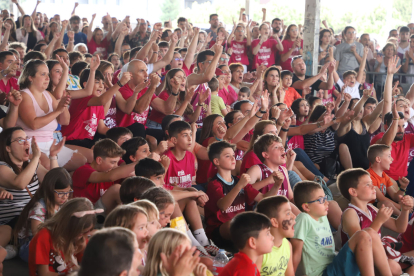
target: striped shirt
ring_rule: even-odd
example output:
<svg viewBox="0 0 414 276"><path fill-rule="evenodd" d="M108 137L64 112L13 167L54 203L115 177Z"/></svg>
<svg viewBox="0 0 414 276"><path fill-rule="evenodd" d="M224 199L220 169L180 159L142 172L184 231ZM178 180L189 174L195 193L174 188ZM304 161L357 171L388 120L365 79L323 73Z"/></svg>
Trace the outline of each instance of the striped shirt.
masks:
<svg viewBox="0 0 414 276"><path fill-rule="evenodd" d="M335 141L334 137L336 132L330 127L324 132L318 132L314 134L308 135L303 135L305 151L313 163L320 164L324 158L329 157L335 148Z"/></svg>
<svg viewBox="0 0 414 276"><path fill-rule="evenodd" d="M13 195L13 200L0 200L0 225L6 224L10 221L15 217L20 215L25 206L27 205L31 198L27 190L26 189L20 190L14 189L10 189L2 187ZM33 177L33 181L26 186L33 196L39 188L39 184L36 172ZM0 160L0 166L6 166L11 168L11 166L4 162Z"/></svg>

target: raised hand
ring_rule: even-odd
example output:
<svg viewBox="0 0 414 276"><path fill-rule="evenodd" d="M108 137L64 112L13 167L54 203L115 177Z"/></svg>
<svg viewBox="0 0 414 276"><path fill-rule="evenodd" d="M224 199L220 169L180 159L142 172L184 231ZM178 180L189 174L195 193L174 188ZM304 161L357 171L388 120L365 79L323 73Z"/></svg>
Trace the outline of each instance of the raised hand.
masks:
<svg viewBox="0 0 414 276"><path fill-rule="evenodd" d="M245 173L246 174L243 174L241 175L239 180L237 184L238 185L240 185L243 189L251 180L250 175L249 175Z"/></svg>
<svg viewBox="0 0 414 276"><path fill-rule="evenodd" d="M20 91L16 90L14 90L13 87L7 96L8 101L15 106L19 106L19 105L22 101L22 97Z"/></svg>
<svg viewBox="0 0 414 276"><path fill-rule="evenodd" d="M399 177L399 182L400 186L402 189L406 189L409 184L410 181L405 177Z"/></svg>
<svg viewBox="0 0 414 276"><path fill-rule="evenodd" d="M273 119L273 118L277 120L279 118L281 111L278 106L273 106L270 110L270 118Z"/></svg>
<svg viewBox="0 0 414 276"><path fill-rule="evenodd" d="M352 100L352 96L348 93L343 93L344 99L345 102L348 103Z"/></svg>
<svg viewBox="0 0 414 276"><path fill-rule="evenodd" d="M134 93L138 93L144 89L144 88L149 87L149 86L151 83L150 79L149 81L146 82L144 81L140 83L135 87L134 92Z"/></svg>
<svg viewBox="0 0 414 276"><path fill-rule="evenodd" d="M63 138L59 143L55 144L56 140L54 139L53 138L53 142L50 148L50 156L54 157L55 156L59 153L65 144L66 138L67 137L63 137Z"/></svg>
<svg viewBox="0 0 414 276"><path fill-rule="evenodd" d="M67 64L60 56L56 55L56 59L57 59L59 63L62 67L64 71L68 71L69 69L68 65Z"/></svg>
<svg viewBox="0 0 414 276"><path fill-rule="evenodd" d="M33 158L37 158L40 157L41 153L40 149L36 142L36 139L33 135L31 143L31 148L33 156Z"/></svg>
<svg viewBox="0 0 414 276"><path fill-rule="evenodd" d="M94 14L92 14L92 19L93 21L96 17L96 13Z"/></svg>
<svg viewBox="0 0 414 276"><path fill-rule="evenodd" d="M199 100L199 105L202 105L208 98L211 94L211 92L210 88L207 88L205 91L201 92L200 91Z"/></svg>
<svg viewBox="0 0 414 276"><path fill-rule="evenodd" d="M100 64L100 56L98 55L94 55L91 60L90 65L90 70L96 71Z"/></svg>
<svg viewBox="0 0 414 276"><path fill-rule="evenodd" d="M150 76L150 80L152 88L153 87L155 86L156 87L159 83L160 82L160 78L158 74L157 73L153 73Z"/></svg>
<svg viewBox="0 0 414 276"><path fill-rule="evenodd" d="M396 74L399 70L401 67L401 65L397 66L399 59L400 58L396 55L393 57L388 61L387 74ZM377 56L378 58L378 55Z"/></svg>
<svg viewBox="0 0 414 276"><path fill-rule="evenodd" d="M74 41L74 31L68 31L67 34L69 41Z"/></svg>
<svg viewBox="0 0 414 276"><path fill-rule="evenodd" d="M379 54L377 54L376 59L379 64L382 64L383 62L383 57Z"/></svg>
<svg viewBox="0 0 414 276"><path fill-rule="evenodd" d="M185 102L186 102L190 103L195 93L196 86L191 86L187 91L185 97Z"/></svg>

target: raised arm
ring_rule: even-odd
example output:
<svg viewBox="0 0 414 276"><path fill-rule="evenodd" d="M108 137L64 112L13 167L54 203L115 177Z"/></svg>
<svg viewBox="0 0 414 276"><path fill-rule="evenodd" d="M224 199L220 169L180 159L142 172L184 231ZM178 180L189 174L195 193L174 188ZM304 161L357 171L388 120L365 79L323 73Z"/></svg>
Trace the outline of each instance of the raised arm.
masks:
<svg viewBox="0 0 414 276"><path fill-rule="evenodd" d="M60 36L59 36L57 41L55 42L54 49L55 50L61 47L63 41L64 35L64 31L66 28L69 22L67 21L69 20L63 20L62 23L62 29L60 33Z"/></svg>
<svg viewBox="0 0 414 276"><path fill-rule="evenodd" d="M37 8L38 6L41 2L42 1L38 0L33 11L31 15L33 21L35 21L36 16L37 12Z"/></svg>
<svg viewBox="0 0 414 276"><path fill-rule="evenodd" d="M92 97L88 102L88 106L102 106L109 102L113 97L116 92L120 89L120 86L116 83L104 93L102 94L98 97ZM127 72L123 73L121 78L119 82L123 85L125 85L129 81L131 77L131 73L130 72Z"/></svg>
<svg viewBox="0 0 414 276"><path fill-rule="evenodd" d="M78 7L79 3L77 2L76 1L72 12L71 15L72 16L76 15L76 8ZM38 2L40 2L39 0Z"/></svg>
<svg viewBox="0 0 414 276"><path fill-rule="evenodd" d="M209 81L214 77L215 71L216 68L223 49L222 45L216 44L213 47L215 54L210 64L207 68L204 73L200 74L192 74L188 76L187 81L187 86L197 85L208 82Z"/></svg>
<svg viewBox="0 0 414 276"><path fill-rule="evenodd" d="M151 48L153 43L156 43L156 40L161 37L162 32L154 29L152 33L151 34L149 41L138 51L135 57L131 57L130 61L131 60L136 59L143 60L147 57L149 52Z"/></svg>
<svg viewBox="0 0 414 276"><path fill-rule="evenodd" d="M119 36L118 37L116 41L115 46L114 52L118 54L120 56L122 56L122 52L121 50L123 42L125 37L128 33L128 30L126 26L125 26L123 30L121 31Z"/></svg>
<svg viewBox="0 0 414 276"><path fill-rule="evenodd" d="M22 19L25 14L25 12L21 6L19 5L18 0L12 0L12 3L16 4L16 5L18 9L21 14L19 18L18 17L20 24L20 26L23 26L22 21Z"/></svg>
<svg viewBox="0 0 414 276"><path fill-rule="evenodd" d="M391 111L392 101L392 82L394 74L397 73L401 66L401 65L397 67L398 61L398 56L395 56L389 60L387 70L387 74L385 83L384 87L383 100L384 102L382 114L384 116L389 112ZM413 95L410 87L410 92L406 93L410 97Z"/></svg>
<svg viewBox="0 0 414 276"><path fill-rule="evenodd" d="M332 89L334 82L334 75L336 72L336 61L334 60L328 63L328 78L326 82L322 82L319 86L319 89L328 90ZM325 75L325 71L321 69L321 73Z"/></svg>
<svg viewBox="0 0 414 276"><path fill-rule="evenodd" d="M95 12L92 16L92 18L88 28L87 35L87 40L88 42L91 41L91 40L93 36L93 24L96 17L96 13Z"/></svg>
<svg viewBox="0 0 414 276"><path fill-rule="evenodd" d="M0 47L0 51L5 51L7 48L10 34L11 26L9 23L5 23L4 25L6 29L6 31L4 33L2 41Z"/></svg>
<svg viewBox="0 0 414 276"><path fill-rule="evenodd" d="M177 43L178 39L177 35L175 34L174 33L171 37L169 49L168 50L164 57L159 61L153 64L154 68L153 67L153 72L155 72L163 68L168 65L171 61L173 57L176 43Z"/></svg>
<svg viewBox="0 0 414 276"><path fill-rule="evenodd" d="M292 84L292 87L296 89L297 90L302 90L309 87L314 84L317 80L319 80L322 75L323 71L325 71L328 67L331 64L329 63L325 63L318 74L314 76L307 79L297 81ZM330 89L333 87L329 88Z"/></svg>
<svg viewBox="0 0 414 276"><path fill-rule="evenodd" d="M365 69L366 62L369 49L368 47L364 47L364 53L362 59L360 63L360 68L357 75L357 79L356 79L358 83L361 83L362 81Z"/></svg>
<svg viewBox="0 0 414 276"><path fill-rule="evenodd" d="M266 20L266 8L262 8L262 14L263 12L262 21L263 22L267 21Z"/></svg>
<svg viewBox="0 0 414 276"><path fill-rule="evenodd" d="M390 126L388 126L388 128L381 139L380 139L374 144L384 144L390 146L392 145L392 143L394 140L398 130L398 123L400 119L399 113L398 112L396 108L396 103L394 103L392 110L393 118L392 122ZM385 113L384 116L385 118Z"/></svg>
<svg viewBox="0 0 414 276"><path fill-rule="evenodd" d="M68 39L68 43L66 47L66 49L69 53L73 51L74 47L74 32L72 31L68 31L67 33Z"/></svg>
<svg viewBox="0 0 414 276"><path fill-rule="evenodd" d="M191 42L188 48L187 47L187 52L185 57L184 59L184 63L188 69L189 69L194 61L194 58L197 46L199 35L199 31L201 30L197 27L195 28L194 29L194 34Z"/></svg>
<svg viewBox="0 0 414 276"><path fill-rule="evenodd" d="M92 57L90 64L90 71L88 79L84 88L79 90L71 90L70 93L72 99L77 99L87 97L91 95L92 95L93 89L95 82L95 75L96 71L100 64L100 60L99 55L97 55Z"/></svg>

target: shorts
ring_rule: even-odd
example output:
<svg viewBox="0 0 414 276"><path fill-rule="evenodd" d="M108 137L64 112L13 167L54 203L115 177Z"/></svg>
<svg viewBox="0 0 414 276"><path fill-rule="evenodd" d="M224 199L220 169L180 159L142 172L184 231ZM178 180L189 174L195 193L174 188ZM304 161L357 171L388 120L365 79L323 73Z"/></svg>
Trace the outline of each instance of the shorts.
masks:
<svg viewBox="0 0 414 276"><path fill-rule="evenodd" d="M53 136L53 138L57 141L55 142L59 142L62 141L63 137L61 132L59 131L54 131Z"/></svg>
<svg viewBox="0 0 414 276"><path fill-rule="evenodd" d="M356 276L361 275L359 268L356 262L355 255L349 247L348 242L342 247L337 256L334 258L332 263L327 266L323 273L323 276Z"/></svg>
<svg viewBox="0 0 414 276"><path fill-rule="evenodd" d="M90 149L95 145L95 141L90 139L74 139L76 140L71 140L64 142L68 145L72 145L86 148Z"/></svg>
<svg viewBox="0 0 414 276"><path fill-rule="evenodd" d="M146 124L147 128L152 129L158 129L162 130L162 125L154 121L147 119L147 120Z"/></svg>
<svg viewBox="0 0 414 276"><path fill-rule="evenodd" d="M58 164L61 168L62 167L71 160L72 157L74 153L78 152L73 150L72 150L64 146L63 146L57 156L58 158ZM41 152L45 154L48 158L50 154L50 148L53 142L53 140L52 140L48 142L37 142L38 145ZM32 150L30 150L30 153L32 153Z"/></svg>

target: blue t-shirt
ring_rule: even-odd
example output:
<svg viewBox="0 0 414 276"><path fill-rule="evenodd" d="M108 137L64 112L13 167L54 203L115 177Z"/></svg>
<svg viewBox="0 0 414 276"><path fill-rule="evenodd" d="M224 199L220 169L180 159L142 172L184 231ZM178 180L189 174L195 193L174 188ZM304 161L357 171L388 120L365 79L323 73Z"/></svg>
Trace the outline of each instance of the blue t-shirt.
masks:
<svg viewBox="0 0 414 276"><path fill-rule="evenodd" d="M87 38L86 34L82 33L83 32L79 32L74 34L74 44L82 43L87 44ZM66 32L64 36L63 42L65 45L68 44L68 36Z"/></svg>

